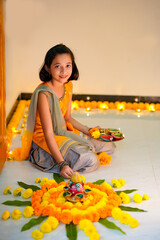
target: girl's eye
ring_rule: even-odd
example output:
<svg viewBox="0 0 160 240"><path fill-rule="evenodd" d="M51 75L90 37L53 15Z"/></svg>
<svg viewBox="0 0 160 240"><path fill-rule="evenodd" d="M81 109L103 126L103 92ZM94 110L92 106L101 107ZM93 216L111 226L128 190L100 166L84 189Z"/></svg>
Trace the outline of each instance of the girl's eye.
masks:
<svg viewBox="0 0 160 240"><path fill-rule="evenodd" d="M72 66L68 64L67 67L68 68L70 68Z"/></svg>
<svg viewBox="0 0 160 240"><path fill-rule="evenodd" d="M60 66L58 65L56 65L55 68L60 68Z"/></svg>

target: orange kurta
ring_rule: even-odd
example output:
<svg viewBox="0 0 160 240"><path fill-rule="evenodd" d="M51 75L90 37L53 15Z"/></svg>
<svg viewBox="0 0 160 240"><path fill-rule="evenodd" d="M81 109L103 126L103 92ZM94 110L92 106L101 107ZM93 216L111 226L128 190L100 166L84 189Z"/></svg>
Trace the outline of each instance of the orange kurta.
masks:
<svg viewBox="0 0 160 240"><path fill-rule="evenodd" d="M50 153L49 149L48 148L47 144L45 140L44 134L41 123L39 113L37 108L36 116L35 127L34 126L33 140L35 143L46 151ZM64 95L60 100L59 98L59 103L62 113L63 116L65 116L71 96L72 92L72 83L71 81L65 84L65 91ZM62 136L56 136L55 134L55 139L58 145L58 146L68 137ZM48 84L46 83L44 84L48 86Z"/></svg>

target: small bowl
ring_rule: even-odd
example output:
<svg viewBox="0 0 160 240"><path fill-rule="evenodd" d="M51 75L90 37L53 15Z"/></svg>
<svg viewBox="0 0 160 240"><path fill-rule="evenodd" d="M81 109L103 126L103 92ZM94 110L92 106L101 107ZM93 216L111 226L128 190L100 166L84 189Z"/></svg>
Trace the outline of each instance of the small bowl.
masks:
<svg viewBox="0 0 160 240"><path fill-rule="evenodd" d="M101 140L110 142L114 139L113 138L111 135L103 134L99 136L101 137L100 138Z"/></svg>
<svg viewBox="0 0 160 240"><path fill-rule="evenodd" d="M123 134L119 132L114 132L116 133L111 133L111 136L115 139L120 140L118 139L123 139L124 137L124 135Z"/></svg>
<svg viewBox="0 0 160 240"><path fill-rule="evenodd" d="M111 133L115 133L119 132L120 129L108 128L107 130Z"/></svg>

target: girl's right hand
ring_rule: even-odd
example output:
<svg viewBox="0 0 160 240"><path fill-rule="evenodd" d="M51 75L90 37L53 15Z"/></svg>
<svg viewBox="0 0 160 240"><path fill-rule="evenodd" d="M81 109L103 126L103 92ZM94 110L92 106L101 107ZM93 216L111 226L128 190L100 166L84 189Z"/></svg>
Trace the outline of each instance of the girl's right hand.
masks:
<svg viewBox="0 0 160 240"><path fill-rule="evenodd" d="M72 174L73 174L73 170L68 166L64 166L61 171L60 174L62 176L65 178L71 178Z"/></svg>

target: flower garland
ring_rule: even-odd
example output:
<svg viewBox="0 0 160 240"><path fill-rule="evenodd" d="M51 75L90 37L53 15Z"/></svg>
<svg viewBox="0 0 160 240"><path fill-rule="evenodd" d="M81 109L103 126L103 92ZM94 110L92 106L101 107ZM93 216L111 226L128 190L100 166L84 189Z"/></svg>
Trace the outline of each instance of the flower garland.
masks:
<svg viewBox="0 0 160 240"><path fill-rule="evenodd" d="M119 220L121 224L125 224L129 225L133 228L137 227L139 224L135 218L132 218L130 214L123 211L139 211L144 212L144 210L136 208L126 207L120 204L130 203L131 199L125 192L131 193L136 190L115 191L111 185L103 180L99 180L94 183L89 182L84 184L84 188L90 190L88 197L81 202L68 202L64 196L65 188L69 182L65 182L64 179L57 174L54 174L55 179L58 179L58 182L53 179L43 178L41 181L38 177L35 181L36 183L40 183L41 188L34 185L28 185L22 182L17 182L21 186L13 191L14 196L21 196L25 199L31 198L31 201L19 201L17 200L4 202L3 204L13 206L25 206L23 213L18 209L14 209L11 214L12 219L17 220L22 217L29 218L33 216L33 215L39 217L32 219L22 227L21 232L29 229L35 225L40 224L40 230L37 229L32 232L32 237L35 239L39 239L43 238L44 234L48 233L57 228L60 222L66 225L67 236L72 232L77 234L77 230L76 226L78 225L79 229L84 231L85 233L90 239L99 240L100 236L93 224L94 222L98 222L109 228L115 229L125 234L123 231L112 222L108 221L107 218L112 216L115 220ZM133 196L133 201L138 202L149 199L148 195L144 194L143 199L140 194L136 193ZM114 187L117 180L122 187L125 183L124 179L113 179L112 184ZM5 211L2 215L2 219L7 220L10 216L10 211ZM8 185L4 190L3 194L11 194L11 189ZM75 240L77 235L72 234L72 237L68 237L71 240ZM84 176L81 174L81 179L85 180ZM22 187L26 189L23 193Z"/></svg>
<svg viewBox="0 0 160 240"><path fill-rule="evenodd" d="M146 102L145 103L141 102L128 102L122 101L124 102L117 101L113 102L105 101L89 101L79 100L81 101L75 100L76 101L72 101L72 106L71 104L72 110L76 110L80 108L85 108L87 112L88 111L91 111L91 109L94 109L98 108L102 110L115 109L122 111L126 109L130 110L134 110L137 112L141 112L142 110L146 110L152 112L156 111L160 111L160 103L150 103L150 104Z"/></svg>

